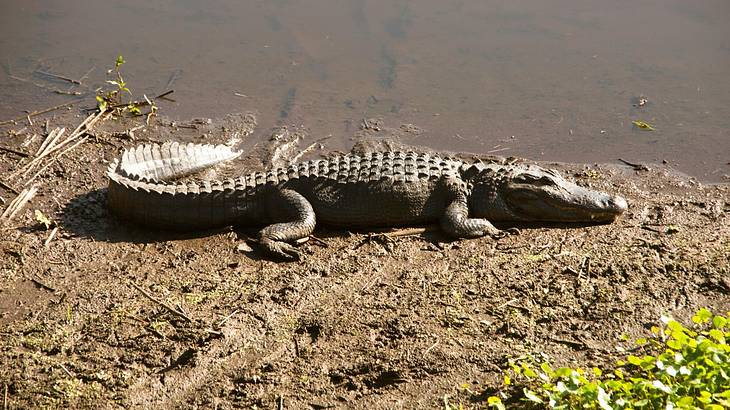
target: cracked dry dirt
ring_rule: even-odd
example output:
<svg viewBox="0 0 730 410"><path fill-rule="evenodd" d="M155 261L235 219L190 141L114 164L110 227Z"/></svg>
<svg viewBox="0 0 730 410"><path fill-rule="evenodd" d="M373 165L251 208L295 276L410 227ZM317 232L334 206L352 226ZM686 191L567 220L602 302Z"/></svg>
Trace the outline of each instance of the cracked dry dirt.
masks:
<svg viewBox="0 0 730 410"><path fill-rule="evenodd" d="M546 164L563 169L580 183L626 196L631 206L626 215L611 225L580 227L523 227L520 235L451 242L438 233L387 238L320 228L314 234L325 243L313 240L301 245L307 257L301 263L272 262L244 244L251 231L222 230L186 237L134 228L108 215L105 205L106 167L122 148L136 143L119 138L130 123L107 120L94 129L93 137L39 175L39 193L2 232L0 255L0 397L7 408L328 408L443 408L444 397L467 408L486 408L485 397L499 388L507 359L524 354L543 354L559 365L598 366L612 363L629 344L619 336L641 337L665 313L685 322L701 306L721 313L730 310L730 188L726 185L704 185L658 166L639 173L619 166ZM136 136L141 139L223 142L249 135L255 121L245 116L230 116L220 121L191 123L183 127L161 121ZM0 151L0 181L18 183L5 177L28 160ZM42 138L25 145L28 133L4 138L4 146L34 153ZM234 169L262 167L265 149L253 145L250 157L230 166ZM59 224L58 234L45 246L50 232L33 218L36 208ZM77 124L79 119L67 114L53 122ZM384 128L370 138L401 136ZM15 195L0 187L5 206Z"/></svg>

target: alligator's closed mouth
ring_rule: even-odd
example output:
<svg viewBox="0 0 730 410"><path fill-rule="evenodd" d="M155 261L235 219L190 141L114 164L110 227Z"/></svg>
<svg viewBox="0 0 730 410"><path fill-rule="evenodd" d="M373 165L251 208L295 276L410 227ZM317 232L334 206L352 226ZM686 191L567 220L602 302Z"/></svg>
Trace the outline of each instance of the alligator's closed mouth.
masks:
<svg viewBox="0 0 730 410"><path fill-rule="evenodd" d="M555 186L513 184L504 191L505 201L515 216L526 221L545 222L594 222L599 223L613 221L628 209L627 201L621 197L587 189L565 180L557 181Z"/></svg>

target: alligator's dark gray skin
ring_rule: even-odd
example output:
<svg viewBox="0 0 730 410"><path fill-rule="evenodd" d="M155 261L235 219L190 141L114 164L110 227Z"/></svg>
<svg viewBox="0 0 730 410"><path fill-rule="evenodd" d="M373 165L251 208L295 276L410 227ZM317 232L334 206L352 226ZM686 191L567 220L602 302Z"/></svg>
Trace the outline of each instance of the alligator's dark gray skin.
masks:
<svg viewBox="0 0 730 410"><path fill-rule="evenodd" d="M472 238L501 233L490 221L561 222L611 222L628 208L623 198L587 189L566 180L556 171L526 164L511 165L468 163L457 159L413 152L379 152L360 156L348 155L306 162L261 173L251 173L234 180L194 183L178 183L173 180L240 155L225 146L166 143L162 145L146 145L126 150L120 160L110 165L108 199L111 210L121 217L133 220L145 226L182 230L193 230L231 225L264 227L260 232L260 243L267 251L286 259L298 259L299 251L288 243L310 235L318 222L341 227L376 227L421 224L438 222L445 233L456 238Z"/></svg>

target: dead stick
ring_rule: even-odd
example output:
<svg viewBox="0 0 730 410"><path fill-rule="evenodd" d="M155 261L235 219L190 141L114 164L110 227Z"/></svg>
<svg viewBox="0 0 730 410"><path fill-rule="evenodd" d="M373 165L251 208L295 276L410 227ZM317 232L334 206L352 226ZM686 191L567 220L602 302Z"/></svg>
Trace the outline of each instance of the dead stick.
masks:
<svg viewBox="0 0 730 410"><path fill-rule="evenodd" d="M76 377L71 373L70 372L64 365L59 363L59 365L69 377L74 378Z"/></svg>
<svg viewBox="0 0 730 410"><path fill-rule="evenodd" d="M11 149L6 147L0 146L0 150L15 154L21 157L29 157L29 154Z"/></svg>
<svg viewBox="0 0 730 410"><path fill-rule="evenodd" d="M0 216L0 224L9 222L25 205L28 202L34 197L37 191L37 187L31 187L31 188L23 190L10 204Z"/></svg>
<svg viewBox="0 0 730 410"><path fill-rule="evenodd" d="M0 181L0 187L1 187L17 195L19 195L19 191L18 191L11 186L6 183L2 181Z"/></svg>
<svg viewBox="0 0 730 410"><path fill-rule="evenodd" d="M41 146L42 152L39 148L39 152L36 157L16 172L16 175L22 172L22 175L25 177L33 168L36 164L40 163L42 159L54 152L60 145L55 144L65 131L65 128L54 130L53 135L49 134L49 135Z"/></svg>
<svg viewBox="0 0 730 410"><path fill-rule="evenodd" d="M36 70L37 73L48 76L66 81L77 85L81 85L81 81L73 79L60 75L43 71L39 70Z"/></svg>
<svg viewBox="0 0 730 410"><path fill-rule="evenodd" d="M180 317L184 319L189 322L194 322L191 318L185 314L175 309L169 305L155 298L133 282L130 281L129 284L145 296L146 298L164 308L175 315Z"/></svg>
<svg viewBox="0 0 730 410"><path fill-rule="evenodd" d="M112 108L116 108L125 107L130 105L134 105L139 107L142 106L151 105L149 101L144 101L137 100L126 103L124 103L116 104L111 106ZM175 91L174 90L170 90L157 96L153 98L152 97L152 101L163 98L164 98Z"/></svg>
<svg viewBox="0 0 730 410"><path fill-rule="evenodd" d="M50 161L32 176L29 180L24 183L24 186L31 184L34 180L36 178L51 165L58 161L61 157L84 142L88 140L88 137L84 137L73 145L62 152L56 157Z"/></svg>
<svg viewBox="0 0 730 410"><path fill-rule="evenodd" d="M327 248L328 247L329 247L328 243L319 238L316 237L312 235L309 235L309 239L310 238L315 242L316 242L323 247Z"/></svg>
<svg viewBox="0 0 730 410"><path fill-rule="evenodd" d="M66 91L55 88L49 87L43 84L40 84L30 80L12 75L9 75L9 77L19 81L31 84L35 86L58 94L69 95L82 95L81 93L77 92ZM75 85L70 86L75 88Z"/></svg>
<svg viewBox="0 0 730 410"><path fill-rule="evenodd" d="M44 243L44 248L48 249L51 241L54 237L56 234L58 230L58 228L57 226L53 228L53 229Z"/></svg>
<svg viewBox="0 0 730 410"><path fill-rule="evenodd" d="M635 170L644 171L649 170L647 166L643 164L635 163L627 161L621 158L618 158L618 162L619 161L631 167Z"/></svg>
<svg viewBox="0 0 730 410"><path fill-rule="evenodd" d="M431 225L426 227L422 227L406 228L397 230L393 232L389 232L385 233L385 235L392 238L393 237L409 236L422 234L428 232L432 232L438 230L437 226Z"/></svg>
<svg viewBox="0 0 730 410"><path fill-rule="evenodd" d="M4 125L13 123L19 120L26 119L27 117L31 117L47 113L64 107L69 106L77 102L78 101L73 101L51 107L43 110L30 112L25 115L21 116L8 120L0 121L0 125Z"/></svg>
<svg viewBox="0 0 730 410"><path fill-rule="evenodd" d="M36 156L44 157L47 153L46 151L49 151L54 148L57 141L62 136L65 131L65 128L57 128L52 131L44 141L36 154Z"/></svg>
<svg viewBox="0 0 730 410"><path fill-rule="evenodd" d="M230 314L226 316L217 323L216 325L219 329L221 327L236 314L240 311L237 309Z"/></svg>
<svg viewBox="0 0 730 410"><path fill-rule="evenodd" d="M29 169L44 157L45 157L59 151L63 147L78 138L85 133L90 130L93 126L106 111L102 111L97 114L90 114L69 136L69 137L56 145L51 149L47 147L46 151L29 163L26 167L27 168L23 175L28 173ZM86 129L82 130L83 126Z"/></svg>
<svg viewBox="0 0 730 410"><path fill-rule="evenodd" d="M56 128L47 133L46 137L38 149L35 155L37 156L41 154L45 149L46 147L50 142L50 141L54 139L56 135L56 133L60 131L60 128Z"/></svg>
<svg viewBox="0 0 730 410"><path fill-rule="evenodd" d="M435 232L441 229L435 225L428 225L423 227L417 227L405 228L394 230L390 228L374 229L370 230L370 231L379 235L383 235L389 237L393 237L408 236L422 234L428 232Z"/></svg>

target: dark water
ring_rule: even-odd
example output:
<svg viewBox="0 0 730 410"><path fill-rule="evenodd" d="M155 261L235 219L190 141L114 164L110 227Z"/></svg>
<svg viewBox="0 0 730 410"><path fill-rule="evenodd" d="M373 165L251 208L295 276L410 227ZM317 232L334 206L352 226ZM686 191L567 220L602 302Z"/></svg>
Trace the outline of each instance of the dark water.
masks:
<svg viewBox="0 0 730 410"><path fill-rule="evenodd" d="M0 120L17 116L21 110L42 108L71 99L12 76L68 91L69 85L33 72L39 69L79 79L92 67L87 83L98 86L119 52L128 60L123 69L135 95L160 93L171 83L177 103L161 104L162 113L175 118L214 117L231 112L256 110L260 117L259 139L277 124L306 127L315 138L332 134L331 148L345 148L363 118L382 117L390 127L413 122L426 132L405 142L442 149L487 152L544 160L596 162L668 160L673 167L707 181L721 181L730 169L730 3L726 0L587 1L441 0L219 1L4 1L0 7ZM634 129L631 120L643 120L657 127L653 133ZM636 109L631 103L642 94L648 98L648 105Z"/></svg>

